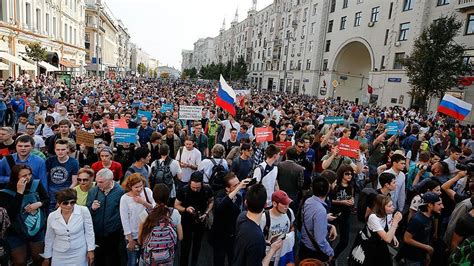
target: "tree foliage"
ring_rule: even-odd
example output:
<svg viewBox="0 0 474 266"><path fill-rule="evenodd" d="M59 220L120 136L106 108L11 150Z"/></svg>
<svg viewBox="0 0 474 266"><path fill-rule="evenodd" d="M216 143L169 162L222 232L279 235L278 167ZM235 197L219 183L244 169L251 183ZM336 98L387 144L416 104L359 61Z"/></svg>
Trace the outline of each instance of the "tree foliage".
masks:
<svg viewBox="0 0 474 266"><path fill-rule="evenodd" d="M426 100L430 97L442 97L446 91L456 86L459 78L466 70L466 66L463 62L464 47L454 42L454 39L462 26L461 22L457 21L454 15L439 18L431 23L421 34L415 41L413 50L411 55L400 61L405 67L412 87L411 94L414 99L414 103L422 108L426 108Z"/></svg>
<svg viewBox="0 0 474 266"><path fill-rule="evenodd" d="M143 76L147 71L147 69L144 63L139 63L137 66L137 70L140 75Z"/></svg>
<svg viewBox="0 0 474 266"><path fill-rule="evenodd" d="M188 78L193 79L197 78L197 69L194 67L189 69L184 69L181 76L182 76L183 79Z"/></svg>
<svg viewBox="0 0 474 266"><path fill-rule="evenodd" d="M29 42L25 48L27 56L32 60L36 62L42 61L46 61L47 59L47 52L46 48L42 47L40 43L38 42Z"/></svg>
<svg viewBox="0 0 474 266"><path fill-rule="evenodd" d="M218 80L221 74L227 80L241 81L246 79L248 74L247 66L243 57L243 56L239 57L237 62L233 62L229 61L225 64L221 63L216 64L213 62L210 64L202 67L199 72L198 76L203 79L214 80Z"/></svg>

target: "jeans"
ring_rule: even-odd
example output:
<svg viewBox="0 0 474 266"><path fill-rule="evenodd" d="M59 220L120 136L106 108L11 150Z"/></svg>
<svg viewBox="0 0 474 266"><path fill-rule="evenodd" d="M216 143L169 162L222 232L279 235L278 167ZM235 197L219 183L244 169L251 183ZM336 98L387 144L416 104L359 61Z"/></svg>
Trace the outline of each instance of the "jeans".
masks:
<svg viewBox="0 0 474 266"><path fill-rule="evenodd" d="M131 251L127 249L127 266L137 266L140 257L141 251L139 248L135 248L137 249Z"/></svg>
<svg viewBox="0 0 474 266"><path fill-rule="evenodd" d="M190 251L192 246L192 252L191 265L196 266L201 247L202 239L204 234L205 228L205 223L198 223L191 220L192 218L187 217L183 217L182 223L183 235L183 239L181 243L181 249L180 266L187 266L188 264Z"/></svg>
<svg viewBox="0 0 474 266"><path fill-rule="evenodd" d="M350 228L350 213L342 213L342 215L337 219L338 223L339 235L339 241L337 245L334 250L334 257L337 258L339 254L340 254L344 251L347 246L349 242Z"/></svg>
<svg viewBox="0 0 474 266"><path fill-rule="evenodd" d="M4 122L6 114L6 110L0 110L0 126L3 126L4 124Z"/></svg>

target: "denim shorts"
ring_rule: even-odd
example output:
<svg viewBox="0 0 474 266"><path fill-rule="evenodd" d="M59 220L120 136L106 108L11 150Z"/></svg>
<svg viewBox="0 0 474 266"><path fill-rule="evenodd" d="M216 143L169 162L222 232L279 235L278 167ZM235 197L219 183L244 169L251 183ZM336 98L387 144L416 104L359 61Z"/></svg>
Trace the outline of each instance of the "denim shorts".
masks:
<svg viewBox="0 0 474 266"><path fill-rule="evenodd" d="M15 234L11 234L6 237L7 242L9 245L10 249L14 250L13 249L21 247L27 244L27 243L31 243L44 242L45 237L44 232L45 231L40 231L39 233L32 237L28 238Z"/></svg>

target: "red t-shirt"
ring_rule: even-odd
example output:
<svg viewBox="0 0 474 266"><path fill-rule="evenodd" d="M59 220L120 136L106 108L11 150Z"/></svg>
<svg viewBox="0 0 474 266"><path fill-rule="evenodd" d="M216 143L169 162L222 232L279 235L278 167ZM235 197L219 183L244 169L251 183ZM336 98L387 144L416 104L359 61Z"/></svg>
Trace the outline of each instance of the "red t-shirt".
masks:
<svg viewBox="0 0 474 266"><path fill-rule="evenodd" d="M113 172L115 181L120 181L123 176L123 173L121 164L115 161L112 161L112 165L108 168ZM104 168L102 161L98 161L98 162L93 163L91 167L95 172L96 173L102 169Z"/></svg>

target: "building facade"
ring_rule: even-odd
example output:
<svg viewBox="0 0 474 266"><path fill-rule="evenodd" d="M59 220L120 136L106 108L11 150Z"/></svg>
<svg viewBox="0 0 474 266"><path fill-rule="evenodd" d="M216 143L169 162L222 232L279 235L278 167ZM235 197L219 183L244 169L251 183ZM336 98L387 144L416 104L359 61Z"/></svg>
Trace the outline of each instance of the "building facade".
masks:
<svg viewBox="0 0 474 266"><path fill-rule="evenodd" d="M275 0L272 4L258 11L253 7L242 22L238 22L238 13L227 30L224 23L217 37L198 40L195 44L191 60L188 53L183 54L183 62L193 61L191 65L199 69L210 62L219 62L236 61L241 55L246 59L249 71L248 81L255 89L314 95L320 98L332 97L350 100L365 104L375 104L385 106L410 106L411 100L409 95L410 87L407 77L400 60L412 52L414 41L432 21L442 16L454 14L463 22L463 28L455 41L466 47L465 60L472 64L474 60L474 0L392 0L382 1L360 0ZM472 86L459 90L454 87L451 93L469 102L474 102L474 88ZM214 50L203 49L203 40L207 43L214 43ZM369 84L373 89L373 94L368 93Z"/></svg>
<svg viewBox="0 0 474 266"><path fill-rule="evenodd" d="M130 53L131 58L130 61L131 74L134 75L138 74L138 64L143 63L148 70L149 67L150 55L141 48L136 44L132 43L130 43L131 52Z"/></svg>
<svg viewBox="0 0 474 266"><path fill-rule="evenodd" d="M2 79L11 76L17 76L25 71L32 75L49 71L69 71L76 75L84 74L85 56L86 52L84 48L84 0L2 0L0 4L0 57L2 61L1 70ZM26 46L31 42L38 42L48 51L48 59L38 64L40 68L32 67L33 62L26 55Z"/></svg>
<svg viewBox="0 0 474 266"><path fill-rule="evenodd" d="M130 68L130 61L131 57L130 50L130 36L128 32L128 29L126 28L121 20L118 20L118 30L119 28L118 37L118 71L122 77L127 76L125 75L130 74L131 69Z"/></svg>
<svg viewBox="0 0 474 266"><path fill-rule="evenodd" d="M191 50L182 50L182 56L181 69L182 71L185 69L189 69L193 68L193 51Z"/></svg>

